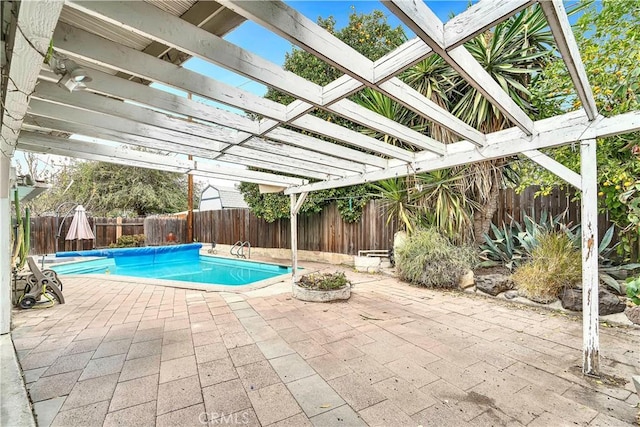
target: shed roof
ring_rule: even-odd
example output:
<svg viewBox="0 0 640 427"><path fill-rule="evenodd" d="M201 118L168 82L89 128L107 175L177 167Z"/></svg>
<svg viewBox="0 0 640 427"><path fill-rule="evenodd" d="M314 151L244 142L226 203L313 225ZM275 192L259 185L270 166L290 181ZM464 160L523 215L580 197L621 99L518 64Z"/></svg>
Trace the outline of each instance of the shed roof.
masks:
<svg viewBox="0 0 640 427"><path fill-rule="evenodd" d="M202 192L201 199L201 207L205 201L213 199L219 199L222 209L227 209L240 208L244 209L248 207L241 192L234 188L207 185Z"/></svg>

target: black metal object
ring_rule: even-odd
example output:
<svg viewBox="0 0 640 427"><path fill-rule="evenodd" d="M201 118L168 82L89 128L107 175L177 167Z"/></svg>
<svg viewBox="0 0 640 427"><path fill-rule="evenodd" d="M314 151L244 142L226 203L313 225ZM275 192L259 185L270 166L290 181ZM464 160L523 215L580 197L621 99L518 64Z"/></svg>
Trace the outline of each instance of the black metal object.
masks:
<svg viewBox="0 0 640 427"><path fill-rule="evenodd" d="M23 295L19 300L18 305L24 309L28 309L39 306L47 307L56 304L54 303L64 304L65 302L62 292L62 284L58 277L56 272L52 270L47 270L41 271L32 257L28 257L27 262L32 273L28 276ZM40 302L43 295L47 301Z"/></svg>

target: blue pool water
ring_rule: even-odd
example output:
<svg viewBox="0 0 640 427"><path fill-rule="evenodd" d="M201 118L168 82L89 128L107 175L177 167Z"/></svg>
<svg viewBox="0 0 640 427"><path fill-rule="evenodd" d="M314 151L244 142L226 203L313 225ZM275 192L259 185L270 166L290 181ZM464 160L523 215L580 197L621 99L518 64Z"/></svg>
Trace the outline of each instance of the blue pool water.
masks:
<svg viewBox="0 0 640 427"><path fill-rule="evenodd" d="M148 251L127 251L126 256L117 256L54 266L50 267L59 274L105 274L146 278L152 278L211 284L216 284L234 286L244 285L286 274L291 272L290 267L239 260L205 256L192 251L150 255Z"/></svg>

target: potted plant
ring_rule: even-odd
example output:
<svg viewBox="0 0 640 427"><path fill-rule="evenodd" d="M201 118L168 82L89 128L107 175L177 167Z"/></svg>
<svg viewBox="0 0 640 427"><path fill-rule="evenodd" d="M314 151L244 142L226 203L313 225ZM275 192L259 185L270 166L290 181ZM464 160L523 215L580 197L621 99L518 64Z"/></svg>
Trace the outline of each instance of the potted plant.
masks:
<svg viewBox="0 0 640 427"><path fill-rule="evenodd" d="M328 302L338 300L345 300L350 297L352 284L346 277L345 272L325 273L321 273L317 272L301 276L298 282L294 283L293 288L293 296L299 300L311 302Z"/></svg>

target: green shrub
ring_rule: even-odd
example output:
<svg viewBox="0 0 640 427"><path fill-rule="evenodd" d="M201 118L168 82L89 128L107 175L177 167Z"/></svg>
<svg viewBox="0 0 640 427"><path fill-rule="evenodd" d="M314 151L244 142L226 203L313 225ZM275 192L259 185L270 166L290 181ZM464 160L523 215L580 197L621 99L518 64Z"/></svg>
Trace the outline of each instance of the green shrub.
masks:
<svg viewBox="0 0 640 427"><path fill-rule="evenodd" d="M312 273L301 277L298 283L299 286L309 289L318 290L337 290L351 285L343 272L338 272L334 273Z"/></svg>
<svg viewBox="0 0 640 427"><path fill-rule="evenodd" d="M539 237L538 245L533 249L531 261L521 266L513 275L513 280L521 294L534 301L542 303L548 303L554 301L565 287L570 287L581 282L581 252L575 248L570 239L565 233L548 233Z"/></svg>
<svg viewBox="0 0 640 427"><path fill-rule="evenodd" d="M457 288L461 276L474 266L476 259L476 253L472 248L465 246L458 247L453 244L436 230L431 228L417 230L409 237L404 245L400 247L395 255L397 270L401 279L416 285L435 288Z"/></svg>
<svg viewBox="0 0 640 427"><path fill-rule="evenodd" d="M626 293L629 299L636 305L640 305L640 276L636 278L631 278L627 279L626 284Z"/></svg>
<svg viewBox="0 0 640 427"><path fill-rule="evenodd" d="M139 234L135 235L124 235L119 237L116 243L109 244L109 247L114 248L133 247L137 247L144 246L146 238L144 234Z"/></svg>

